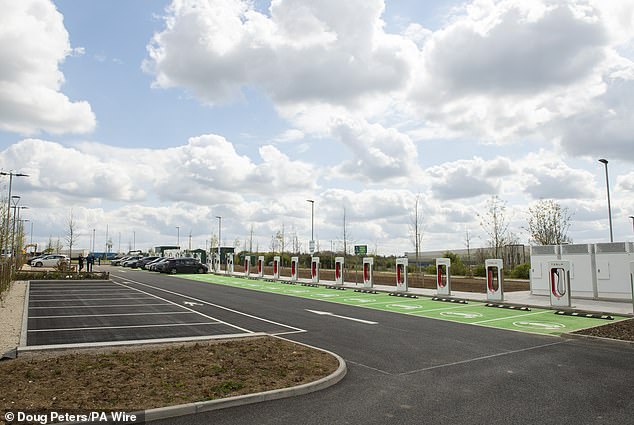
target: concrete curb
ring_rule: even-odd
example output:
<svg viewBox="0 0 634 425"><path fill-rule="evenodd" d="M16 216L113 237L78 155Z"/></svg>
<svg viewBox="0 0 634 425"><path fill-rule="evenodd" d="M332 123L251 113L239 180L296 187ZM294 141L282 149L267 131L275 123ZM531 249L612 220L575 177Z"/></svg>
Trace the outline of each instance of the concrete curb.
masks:
<svg viewBox="0 0 634 425"><path fill-rule="evenodd" d="M313 382L291 387L257 393L214 400L202 402L198 402L146 410L144 414L146 422L180 416L190 415L210 411L262 402L303 395L325 389L337 383L343 379L347 372L347 367L343 358L335 353L316 347L279 337L275 337L297 344L321 351L333 356L338 360L339 365L336 371L325 377Z"/></svg>
<svg viewBox="0 0 634 425"><path fill-rule="evenodd" d="M268 334L263 332L255 333L233 334L214 335L210 336L184 337L137 340L113 341L86 343L63 344L32 346L23 346L17 347L18 353L49 351L102 348L147 345L169 344L174 343L200 342L216 340L223 340L238 339L268 336Z"/></svg>
<svg viewBox="0 0 634 425"><path fill-rule="evenodd" d="M569 333L565 333L560 335L561 338L568 339L585 341L598 342L603 342L628 348L634 350L634 341L623 340L601 337L596 336L579 334Z"/></svg>
<svg viewBox="0 0 634 425"><path fill-rule="evenodd" d="M26 290L23 309L22 326L19 345L22 346L26 345L27 341L28 316L29 303L30 291L30 281L26 281Z"/></svg>

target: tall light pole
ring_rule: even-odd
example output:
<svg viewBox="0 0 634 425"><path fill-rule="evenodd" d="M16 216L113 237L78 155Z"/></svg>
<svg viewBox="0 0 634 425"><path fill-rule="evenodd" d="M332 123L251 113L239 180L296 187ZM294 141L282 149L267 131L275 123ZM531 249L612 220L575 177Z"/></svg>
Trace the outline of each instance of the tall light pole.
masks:
<svg viewBox="0 0 634 425"><path fill-rule="evenodd" d="M220 216L216 216L216 217L218 220L219 231L218 242L218 256L220 263L221 261L221 248L220 250L221 244L221 221L222 217Z"/></svg>
<svg viewBox="0 0 634 425"><path fill-rule="evenodd" d="M315 249L314 232L314 202L316 201L308 199L310 200L305 200L310 203L311 203L311 239L309 243L309 250L311 254L314 253Z"/></svg>
<svg viewBox="0 0 634 425"><path fill-rule="evenodd" d="M5 172L0 170L0 175L8 175L10 178L8 193L7 204L8 202L7 208L7 212L5 240L5 255L8 254L9 240L10 212L11 208L12 186L12 182L13 176L20 177L28 177L28 175L23 173L14 173L13 171Z"/></svg>
<svg viewBox="0 0 634 425"><path fill-rule="evenodd" d="M18 214L17 208L21 197L14 194L11 198L11 202L13 203L13 216L12 226L11 239L11 261L13 262L15 259L15 229L17 221L17 212Z"/></svg>
<svg viewBox="0 0 634 425"><path fill-rule="evenodd" d="M92 231L92 254L94 258L95 252L95 243L96 233L96 229L93 228Z"/></svg>
<svg viewBox="0 0 634 425"><path fill-rule="evenodd" d="M606 184L607 194L608 210L609 220L610 238L610 242L613 242L613 238L612 219L611 212L610 193L609 189L608 166L608 160L606 159L599 159L598 161L604 164L605 168Z"/></svg>
<svg viewBox="0 0 634 425"><path fill-rule="evenodd" d="M180 226L176 226L177 232L177 245L180 250Z"/></svg>
<svg viewBox="0 0 634 425"><path fill-rule="evenodd" d="M629 216L629 217L632 221L633 233L634 231L634 216Z"/></svg>

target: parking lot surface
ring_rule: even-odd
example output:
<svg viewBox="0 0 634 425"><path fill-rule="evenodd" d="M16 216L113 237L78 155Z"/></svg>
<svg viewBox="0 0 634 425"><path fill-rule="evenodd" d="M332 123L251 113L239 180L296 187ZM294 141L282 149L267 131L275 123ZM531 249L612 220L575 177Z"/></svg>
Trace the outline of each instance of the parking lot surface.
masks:
<svg viewBox="0 0 634 425"><path fill-rule="evenodd" d="M29 294L26 345L31 346L154 339L165 338L251 333L248 329L219 320L212 316L192 309L192 303L185 300L179 302L161 297L124 284L110 281L35 281L30 283Z"/></svg>

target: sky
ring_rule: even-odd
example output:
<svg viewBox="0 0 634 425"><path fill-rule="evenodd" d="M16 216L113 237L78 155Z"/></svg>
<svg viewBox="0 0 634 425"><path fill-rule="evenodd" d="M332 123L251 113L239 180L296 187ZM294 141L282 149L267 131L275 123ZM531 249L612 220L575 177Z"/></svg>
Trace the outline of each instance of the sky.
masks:
<svg viewBox="0 0 634 425"><path fill-rule="evenodd" d="M28 239L41 245L66 236L71 214L79 237L75 246L94 249L101 252L110 238L114 251L174 244L204 249L218 233L218 216L222 217L222 244L270 250L272 236L282 229L306 251L311 234L311 199L314 203L314 234L320 250L340 249L345 219L348 244L366 244L371 252L400 255L413 250L412 215L418 198L422 217L423 250L463 249L468 232L471 247L487 246L488 237L480 223L492 195L501 200L517 242L529 244L528 209L542 199L552 199L568 209L572 217L569 235L575 243L609 242L605 167L598 159L608 159L614 241L634 241L634 39L634 4L629 0L476 0L472 1L364 0L106 0L0 0L0 169L29 174L14 178L13 193L19 196ZM1 177L0 190L7 194L9 178Z"/></svg>

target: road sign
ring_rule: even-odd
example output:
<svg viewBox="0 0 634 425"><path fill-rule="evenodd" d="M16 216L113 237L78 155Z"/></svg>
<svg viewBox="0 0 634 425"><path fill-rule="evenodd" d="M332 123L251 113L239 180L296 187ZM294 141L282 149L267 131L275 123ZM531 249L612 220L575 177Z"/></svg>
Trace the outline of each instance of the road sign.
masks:
<svg viewBox="0 0 634 425"><path fill-rule="evenodd" d="M311 254L315 252L315 242L314 240L310 240L309 243L309 251Z"/></svg>
<svg viewBox="0 0 634 425"><path fill-rule="evenodd" d="M355 255L367 255L367 245L355 245L354 247L354 251Z"/></svg>

